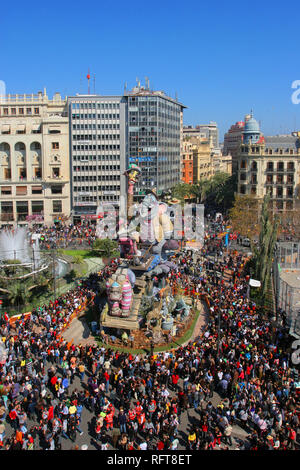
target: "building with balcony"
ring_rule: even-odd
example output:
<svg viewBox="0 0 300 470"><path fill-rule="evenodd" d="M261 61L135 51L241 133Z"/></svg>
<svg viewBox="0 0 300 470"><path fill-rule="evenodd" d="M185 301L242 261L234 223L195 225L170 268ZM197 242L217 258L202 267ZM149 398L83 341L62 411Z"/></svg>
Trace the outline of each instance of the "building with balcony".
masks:
<svg viewBox="0 0 300 470"><path fill-rule="evenodd" d="M290 211L294 209L298 195L298 191L300 180L300 133L293 133L289 135L263 136L255 119L251 115L251 119L246 122L244 130L243 141L239 148L238 155L238 181L237 194L251 194L261 199L267 194L271 196L270 205L272 210L279 211Z"/></svg>
<svg viewBox="0 0 300 470"><path fill-rule="evenodd" d="M212 141L212 146L214 149L218 149L220 147L219 142L219 130L216 122L212 121L211 120L209 124L203 124L194 126L196 127L188 126L184 126L183 129L183 137L195 137Z"/></svg>
<svg viewBox="0 0 300 470"><path fill-rule="evenodd" d="M181 181L187 184L193 184L193 148L194 144L189 141L184 139L182 144L181 163Z"/></svg>
<svg viewBox="0 0 300 470"><path fill-rule="evenodd" d="M62 99L58 92L49 100L45 90L35 95L7 95L0 100L0 225L27 225L31 223L43 223L47 225L51 224L60 217L68 217L70 213L69 143L69 126L66 99Z"/></svg>
<svg viewBox="0 0 300 470"><path fill-rule="evenodd" d="M223 150L222 152L224 156L231 155L232 159L232 172L236 172L238 168L238 156L239 148L242 142L243 137L243 133L245 122L250 116L248 114L245 118L245 121L239 121L232 125L229 130L225 133L224 138Z"/></svg>

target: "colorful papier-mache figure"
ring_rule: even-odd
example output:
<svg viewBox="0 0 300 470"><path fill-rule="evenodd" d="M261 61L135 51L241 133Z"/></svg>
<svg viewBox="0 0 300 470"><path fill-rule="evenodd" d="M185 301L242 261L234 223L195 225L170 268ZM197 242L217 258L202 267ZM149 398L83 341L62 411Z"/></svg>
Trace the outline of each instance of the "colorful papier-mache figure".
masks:
<svg viewBox="0 0 300 470"><path fill-rule="evenodd" d="M106 285L108 299L108 303L109 307L108 314L112 316L123 317L129 317L131 308L133 296L132 284L131 284L129 276L128 269L124 268L119 268L111 277L107 282Z"/></svg>

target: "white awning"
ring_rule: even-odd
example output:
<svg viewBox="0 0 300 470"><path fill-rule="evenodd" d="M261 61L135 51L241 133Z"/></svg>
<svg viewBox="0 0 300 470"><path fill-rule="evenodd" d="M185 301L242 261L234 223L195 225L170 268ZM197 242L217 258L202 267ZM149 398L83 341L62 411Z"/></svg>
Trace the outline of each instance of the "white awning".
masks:
<svg viewBox="0 0 300 470"><path fill-rule="evenodd" d="M32 127L33 132L34 131L38 131L40 129L41 125L40 123L36 124L33 124Z"/></svg>
<svg viewBox="0 0 300 470"><path fill-rule="evenodd" d="M2 132L10 132L10 125L2 125L2 129L1 127Z"/></svg>
<svg viewBox="0 0 300 470"><path fill-rule="evenodd" d="M25 124L19 124L17 127L17 131L25 132Z"/></svg>

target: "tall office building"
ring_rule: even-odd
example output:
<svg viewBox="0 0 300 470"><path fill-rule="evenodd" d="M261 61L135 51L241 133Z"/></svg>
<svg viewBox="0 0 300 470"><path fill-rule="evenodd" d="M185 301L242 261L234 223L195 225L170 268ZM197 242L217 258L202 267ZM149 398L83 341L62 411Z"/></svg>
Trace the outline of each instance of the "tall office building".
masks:
<svg viewBox="0 0 300 470"><path fill-rule="evenodd" d="M128 150L129 162L137 164L141 169L141 175L136 186L136 199L142 197L147 189L155 188L158 195L180 182L181 178L181 163L180 158L182 138L183 109L186 108L176 100L167 96L161 91L152 91L147 87L143 87L139 86L124 94L128 102Z"/></svg>
<svg viewBox="0 0 300 470"><path fill-rule="evenodd" d="M71 198L74 221L84 218L95 218L98 206L114 205L116 209L120 207L122 195L126 197L127 183L124 173L130 163L136 163L141 169L141 175L135 189L135 199L139 200L145 194L146 190L155 188L158 194L170 188L180 181L180 154L183 106L175 100L167 96L162 92L152 91L148 88L138 86L121 96L77 95L69 98L70 138L72 187Z"/></svg>
<svg viewBox="0 0 300 470"><path fill-rule="evenodd" d="M57 219L70 216L70 187L69 164L69 126L67 110L67 101L57 93L49 100L45 90L36 94L26 94L8 95L0 99L0 188L1 226L10 225L27 225L34 223L50 225Z"/></svg>
<svg viewBox="0 0 300 470"><path fill-rule="evenodd" d="M126 182L124 174L127 164L127 101L125 97L119 96L77 95L69 98L70 136L70 146L71 154L70 159L72 180L71 197L73 216L75 222L83 218L94 218L97 212L97 207L101 204L104 208L109 205L120 206L120 195L126 192Z"/></svg>

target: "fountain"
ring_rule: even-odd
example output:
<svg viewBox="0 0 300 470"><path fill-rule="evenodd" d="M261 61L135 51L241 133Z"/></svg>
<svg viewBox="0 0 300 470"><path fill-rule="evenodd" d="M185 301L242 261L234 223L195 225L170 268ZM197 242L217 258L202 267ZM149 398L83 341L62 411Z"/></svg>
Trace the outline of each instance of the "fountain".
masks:
<svg viewBox="0 0 300 470"><path fill-rule="evenodd" d="M26 228L19 227L15 230L2 230L0 234L0 259L2 262L6 260L18 260L22 263L26 263L26 264L31 262L30 250L27 232Z"/></svg>

